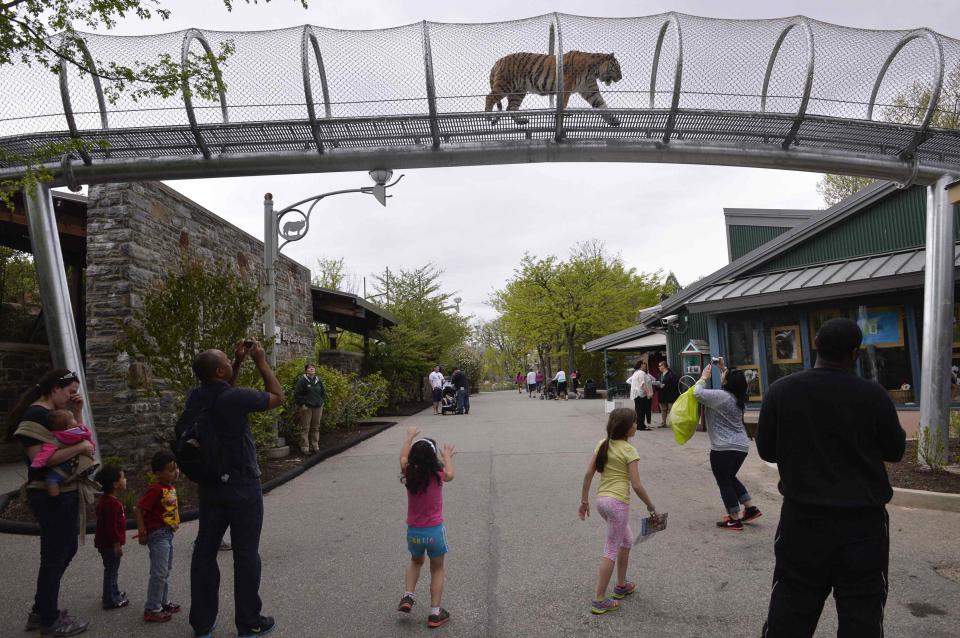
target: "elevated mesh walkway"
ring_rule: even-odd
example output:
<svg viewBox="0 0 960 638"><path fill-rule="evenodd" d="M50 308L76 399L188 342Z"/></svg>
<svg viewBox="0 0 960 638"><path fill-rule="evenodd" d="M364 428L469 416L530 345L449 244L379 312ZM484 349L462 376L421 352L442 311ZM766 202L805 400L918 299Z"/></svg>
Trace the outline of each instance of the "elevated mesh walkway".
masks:
<svg viewBox="0 0 960 638"><path fill-rule="evenodd" d="M64 182L355 169L389 163L390 167L496 163L550 160L674 161L768 166L817 170L831 168L822 158L836 159L836 168L887 177L960 171L960 132L936 127L937 122L956 121L960 105L928 98L960 94L960 42L929 30L877 31L853 29L799 17L754 21L710 19L672 13L638 18L595 18L556 14L494 24L419 23L375 31L347 31L308 26L272 31L238 33L190 30L146 37L119 37L82 33L83 49L92 60L129 65L167 54L178 60L190 52L203 55L229 41L236 51L219 71L223 84L218 100L204 101L188 90L166 98L106 100L99 81L67 64L57 76L38 66L0 65L0 149L23 156L45 145L75 138L107 142L104 148L82 153L56 169ZM493 126L482 111L493 63L508 53L527 51L557 55L573 50L616 54L624 79L600 90L621 124L613 127L576 95L561 116L553 96L527 96L522 107L530 123L521 126L505 115ZM13 161L0 164L0 178L20 174L24 168Z"/></svg>

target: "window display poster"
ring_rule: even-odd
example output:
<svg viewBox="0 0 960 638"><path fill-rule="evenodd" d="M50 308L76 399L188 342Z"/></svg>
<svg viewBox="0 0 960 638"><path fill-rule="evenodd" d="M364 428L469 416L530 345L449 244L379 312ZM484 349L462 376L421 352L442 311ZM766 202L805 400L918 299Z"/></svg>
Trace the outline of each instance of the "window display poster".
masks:
<svg viewBox="0 0 960 638"><path fill-rule="evenodd" d="M800 325L790 325L788 326L777 326L772 328L771 335L772 360L774 364L789 364L802 363L802 353L800 341Z"/></svg>
<svg viewBox="0 0 960 638"><path fill-rule="evenodd" d="M885 308L862 308L858 315L858 323L863 334L863 346L871 345L878 347L898 347L903 346L902 321L902 312L900 308L889 307Z"/></svg>

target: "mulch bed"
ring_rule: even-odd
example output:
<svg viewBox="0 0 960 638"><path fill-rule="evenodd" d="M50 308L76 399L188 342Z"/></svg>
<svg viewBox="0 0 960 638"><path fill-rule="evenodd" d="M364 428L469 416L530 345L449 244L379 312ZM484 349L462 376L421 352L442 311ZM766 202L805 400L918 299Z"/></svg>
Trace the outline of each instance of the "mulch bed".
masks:
<svg viewBox="0 0 960 638"><path fill-rule="evenodd" d="M339 429L321 432L320 453L307 457L294 450L288 457L281 459L264 459L260 464L262 473L261 482L267 487L273 480L281 478L288 473L302 468L312 461L317 462L317 458L338 448L349 447L367 437L373 432L384 429L383 422L360 423L353 429ZM127 471L128 488L119 498L127 506L128 522L135 520L132 509L140 495L145 491L148 485L146 472ZM198 494L197 485L182 475L176 486L181 515L196 510L198 503ZM12 521L26 523L35 523L35 518L27 505L18 498L11 498L0 514L0 518ZM95 521L95 507L91 506L88 512L88 521Z"/></svg>
<svg viewBox="0 0 960 638"><path fill-rule="evenodd" d="M896 463L886 463L887 472L893 487L960 494L960 475L944 471L934 472L919 468L916 461L917 453L917 444L915 440L907 440L903 461ZM960 439L950 439L950 449L955 457L960 451Z"/></svg>
<svg viewBox="0 0 960 638"><path fill-rule="evenodd" d="M428 401L413 401L390 406L383 408L377 412L377 417L404 416L411 416L431 406L433 402Z"/></svg>

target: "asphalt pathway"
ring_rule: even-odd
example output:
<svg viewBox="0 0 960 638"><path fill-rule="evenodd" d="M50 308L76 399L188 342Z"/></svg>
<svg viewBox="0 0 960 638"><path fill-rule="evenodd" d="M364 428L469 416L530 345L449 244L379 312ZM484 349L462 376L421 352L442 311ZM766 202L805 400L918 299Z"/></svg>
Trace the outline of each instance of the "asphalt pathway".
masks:
<svg viewBox="0 0 960 638"><path fill-rule="evenodd" d="M278 618L276 636L337 637L447 636L452 637L673 636L759 635L768 600L773 564L773 541L780 501L775 482L752 451L740 475L765 515L741 533L716 530L714 523L724 511L708 466L708 438L700 432L685 447L677 447L669 430L640 431L633 440L641 455L640 476L660 511L670 512L669 529L633 550L629 575L640 587L617 612L595 617L588 612L605 529L598 514L581 523L576 515L580 482L592 448L604 433L605 419L602 401L540 401L510 392L473 396L471 415L435 417L430 410L404 419L395 427L321 464L266 497L266 520L262 543L264 612ZM891 507L892 549L886 624L888 636L942 638L957 636L960 584L954 581L960 567L960 514ZM413 614L396 613L405 564L405 492L399 481L398 451L406 425L415 425L426 435L456 446L456 478L443 489L450 546L444 604L453 618L443 629L427 630L429 572L424 569ZM140 618L148 574L147 552L132 541L121 565L120 582L131 598L131 608L107 612L98 607L102 568L90 538L65 575L60 604L92 621L90 636L192 636L184 612L166 625L145 625ZM0 538L0 623L4 636L17 636L31 601L38 557L38 539L5 535ZM197 525L188 522L177 535L172 594L175 601L188 602L189 556ZM221 619L217 636L234 636L231 554L222 552ZM817 636L836 635L835 610L828 600ZM634 521L643 506L634 498Z"/></svg>

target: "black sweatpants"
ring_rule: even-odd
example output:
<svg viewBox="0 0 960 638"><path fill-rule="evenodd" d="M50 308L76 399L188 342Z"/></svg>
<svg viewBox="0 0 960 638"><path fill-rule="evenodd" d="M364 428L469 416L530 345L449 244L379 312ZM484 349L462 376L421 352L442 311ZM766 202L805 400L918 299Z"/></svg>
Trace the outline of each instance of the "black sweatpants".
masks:
<svg viewBox="0 0 960 638"><path fill-rule="evenodd" d="M634 398L635 410L637 414L638 429L646 429L646 426L651 424L651 399L641 396Z"/></svg>
<svg viewBox="0 0 960 638"><path fill-rule="evenodd" d="M889 520L885 507L850 509L803 505L785 498L775 541L776 559L768 618L763 628L762 638L807 638L813 636L827 595L833 590L838 617L838 638L867 638L883 636L883 615L888 591Z"/></svg>

